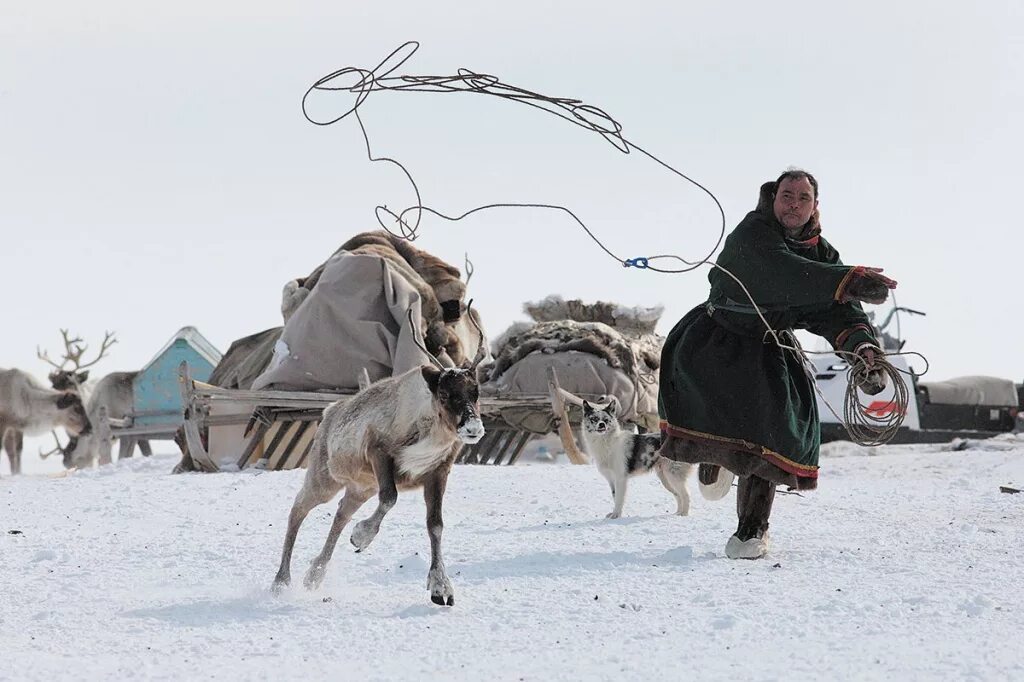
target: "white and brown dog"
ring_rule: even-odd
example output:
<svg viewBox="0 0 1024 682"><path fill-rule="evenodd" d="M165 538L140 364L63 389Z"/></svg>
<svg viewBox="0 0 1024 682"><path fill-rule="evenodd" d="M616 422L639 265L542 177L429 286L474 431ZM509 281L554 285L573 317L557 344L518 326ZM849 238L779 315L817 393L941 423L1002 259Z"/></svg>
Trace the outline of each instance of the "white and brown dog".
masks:
<svg viewBox="0 0 1024 682"><path fill-rule="evenodd" d="M623 429L615 417L615 405L614 401L601 410L584 401L584 413L581 430L584 449L593 458L598 469L609 483L615 507L606 517L612 519L619 518L622 512L629 478L649 472L653 469L664 486L675 497L677 504L676 515L687 516L691 502L685 483L693 468L692 464L672 461L658 454L662 437L657 433L638 434ZM734 476L721 475L710 486L700 482L699 488L703 497L712 500L719 499L729 492Z"/></svg>

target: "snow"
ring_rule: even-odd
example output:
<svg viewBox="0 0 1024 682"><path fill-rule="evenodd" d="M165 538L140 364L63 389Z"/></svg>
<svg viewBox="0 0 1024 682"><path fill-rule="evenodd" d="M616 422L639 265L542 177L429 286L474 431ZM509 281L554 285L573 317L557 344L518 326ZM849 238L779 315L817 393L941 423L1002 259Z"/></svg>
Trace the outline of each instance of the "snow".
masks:
<svg viewBox="0 0 1024 682"><path fill-rule="evenodd" d="M623 519L605 520L613 502L595 467L539 463L514 467L458 466L451 475L445 502L445 555L457 597L454 608L432 606L425 586L429 555L422 496L404 492L369 549L355 555L345 532L320 590L307 593L300 578L324 541L336 503L316 508L300 532L293 563L293 586L277 597L271 594L288 509L304 475L302 471L169 475L176 458L158 455L61 477L39 474L0 478L0 679L360 679L792 679L1022 679L1021 634L1024 630L1024 573L1020 561L1024 496L999 493L999 486L1024 484L1024 440L1011 435L988 441L866 450L842 443L825 445L820 490L776 498L770 554L760 562L724 559L724 546L735 525L734 493L715 503L694 494L690 517L673 516L674 501L653 476L632 479ZM355 518L369 515L371 502Z"/></svg>

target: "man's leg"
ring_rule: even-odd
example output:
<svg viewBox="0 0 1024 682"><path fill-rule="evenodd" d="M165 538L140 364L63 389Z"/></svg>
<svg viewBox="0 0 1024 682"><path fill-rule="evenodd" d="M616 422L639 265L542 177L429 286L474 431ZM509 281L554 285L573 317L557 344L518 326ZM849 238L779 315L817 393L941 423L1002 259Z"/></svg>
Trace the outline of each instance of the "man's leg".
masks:
<svg viewBox="0 0 1024 682"><path fill-rule="evenodd" d="M741 478L738 485L737 502L738 527L736 533L730 538L726 548L726 553L729 558L757 559L762 557L767 553L769 519L775 494L776 483L754 476L746 476Z"/></svg>

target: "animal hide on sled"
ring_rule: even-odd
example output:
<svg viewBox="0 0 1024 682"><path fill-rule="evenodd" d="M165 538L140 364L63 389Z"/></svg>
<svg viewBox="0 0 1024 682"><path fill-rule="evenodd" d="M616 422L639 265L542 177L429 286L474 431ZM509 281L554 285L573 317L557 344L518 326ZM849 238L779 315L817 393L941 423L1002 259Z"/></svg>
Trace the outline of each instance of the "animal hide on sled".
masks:
<svg viewBox="0 0 1024 682"><path fill-rule="evenodd" d="M333 254L332 259L343 252L376 257L387 263L388 267L419 294L421 332L427 349L444 363L459 366L475 356L478 345L478 334L466 316L466 285L461 279L460 270L432 254L416 247L412 243L382 230L357 234L348 240ZM283 289L281 311L286 324L320 281L328 260L315 269L309 276L288 282ZM479 315L473 310L476 321L480 323Z"/></svg>
<svg viewBox="0 0 1024 682"><path fill-rule="evenodd" d="M494 363L485 369L483 391L494 396L547 393L547 367L553 367L563 388L575 394L599 401L605 396L615 396L623 410L622 417L652 429L657 427L657 384L663 338L655 334L654 330L663 310L660 306L651 308L627 307L605 302L588 303L552 296L538 302L524 304L524 310L534 321L515 323L494 341L492 348Z"/></svg>

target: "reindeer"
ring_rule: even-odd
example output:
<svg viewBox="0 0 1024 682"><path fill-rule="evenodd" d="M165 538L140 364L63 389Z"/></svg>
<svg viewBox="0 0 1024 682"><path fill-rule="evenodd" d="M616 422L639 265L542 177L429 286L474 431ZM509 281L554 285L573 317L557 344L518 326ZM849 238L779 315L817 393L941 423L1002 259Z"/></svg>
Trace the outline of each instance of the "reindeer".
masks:
<svg viewBox="0 0 1024 682"><path fill-rule="evenodd" d="M12 474L19 474L21 470L21 452L24 434L35 435L61 426L70 434L77 436L88 435L91 431L91 425L79 395L71 391L60 391L47 388L31 375L19 369L0 369L0 435L8 455Z"/></svg>
<svg viewBox="0 0 1024 682"><path fill-rule="evenodd" d="M308 589L319 587L342 530L360 507L376 493L379 504L371 516L355 525L350 542L362 552L377 535L383 518L396 503L398 491L423 487L427 513L427 527L432 554L427 584L433 604L453 606L454 593L443 562L441 550L442 505L448 474L462 443L476 443L485 435L480 415L478 387L475 370L487 353L482 338L475 359L462 368L446 368L417 340L419 347L432 363L370 385L347 402L337 402L327 407L316 433L303 486L296 497L289 516L280 565L272 588L277 592L290 583L291 554L300 525L313 508L331 500L340 490L345 489L322 552L312 561L303 581ZM416 330L409 310L410 329Z"/></svg>
<svg viewBox="0 0 1024 682"><path fill-rule="evenodd" d="M107 375L97 382L86 384L90 372L84 370L97 364L117 341L113 332L106 332L97 356L89 362L83 362L82 357L88 348L79 337L70 338L67 330L61 329L65 350L61 364L54 362L45 351L36 350L38 357L53 366L56 370L49 374L49 379L54 388L61 390L72 390L81 394L90 422L97 428L84 438L71 437L67 446L60 448L66 468L91 466L97 459L101 465L111 463L112 438L109 431L100 429L102 421L100 412L105 409L107 418L121 419L132 413L134 405L133 382L139 372L115 372ZM118 459L132 456L132 442L122 440ZM152 453L150 442L139 439L138 444L143 455L149 457ZM39 453L44 458L56 452Z"/></svg>
<svg viewBox="0 0 1024 682"><path fill-rule="evenodd" d="M103 377L95 386L86 404L86 410L90 420L96 427L90 435L72 440L65 450L65 462L69 467L82 468L91 466L98 461L100 465L111 464L113 437L109 429L104 427L105 421L102 414L111 419L122 419L132 413L134 405L133 382L139 372L113 372ZM118 460L130 457L134 454L131 440L120 440ZM151 456L152 452L149 442L140 440L138 444L143 456Z"/></svg>

